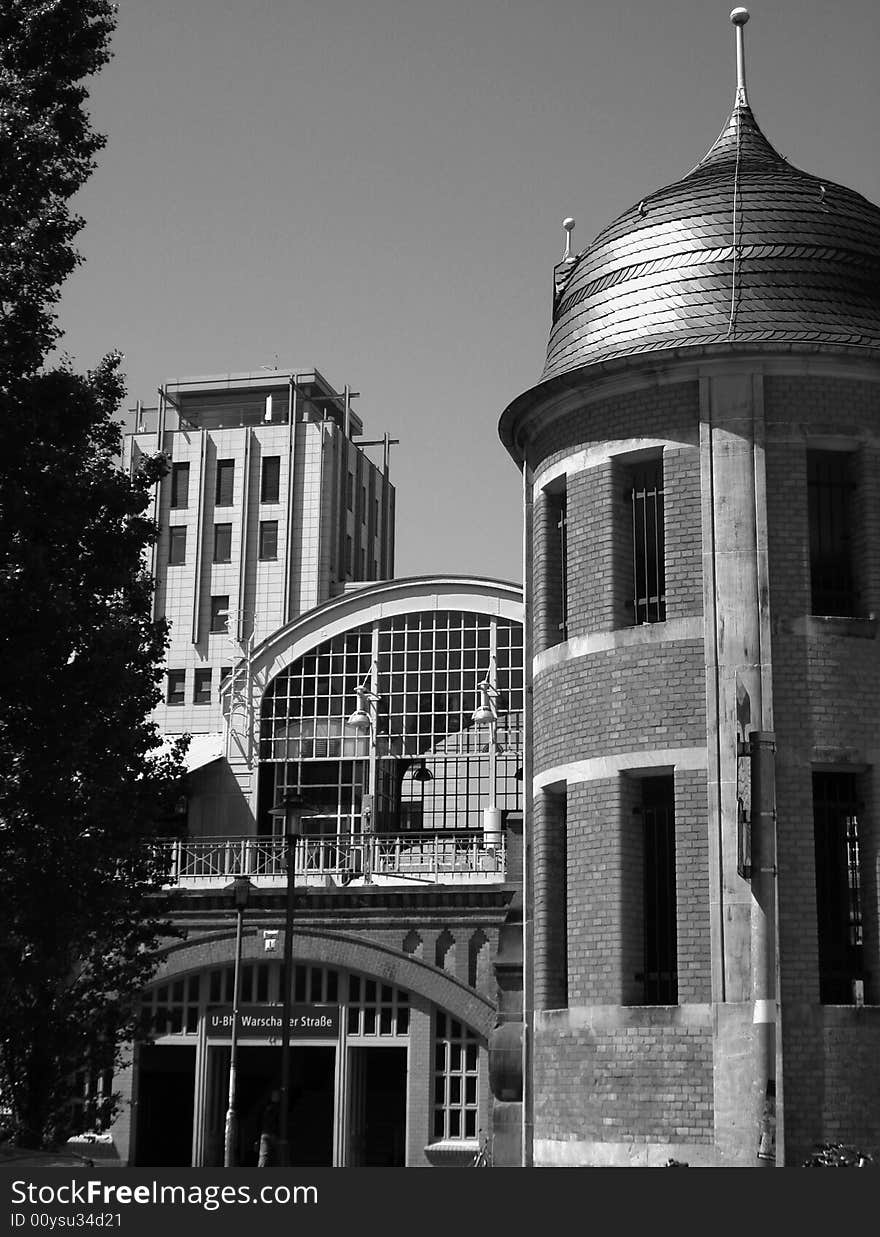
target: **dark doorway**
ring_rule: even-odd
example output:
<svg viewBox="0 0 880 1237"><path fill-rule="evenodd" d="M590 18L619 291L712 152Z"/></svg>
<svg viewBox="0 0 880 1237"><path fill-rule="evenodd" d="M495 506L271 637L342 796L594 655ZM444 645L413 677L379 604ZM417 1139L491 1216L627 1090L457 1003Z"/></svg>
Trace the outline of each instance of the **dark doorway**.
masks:
<svg viewBox="0 0 880 1237"><path fill-rule="evenodd" d="M187 1167L192 1165L193 1126L195 1083L195 1045L145 1045L140 1048L137 1094L136 1142L134 1164L138 1166L161 1167Z"/></svg>
<svg viewBox="0 0 880 1237"><path fill-rule="evenodd" d="M335 1047L291 1047L289 1094L288 1136L291 1165L295 1167L331 1167L333 1163L333 1132L335 1089ZM280 1091L280 1047L239 1047L237 1070L237 1109L239 1116L239 1165L256 1167L264 1113L274 1094Z"/></svg>
<svg viewBox="0 0 880 1237"><path fill-rule="evenodd" d="M368 1047L351 1049L351 1137L349 1161L352 1167L405 1167L407 1050L403 1048Z"/></svg>

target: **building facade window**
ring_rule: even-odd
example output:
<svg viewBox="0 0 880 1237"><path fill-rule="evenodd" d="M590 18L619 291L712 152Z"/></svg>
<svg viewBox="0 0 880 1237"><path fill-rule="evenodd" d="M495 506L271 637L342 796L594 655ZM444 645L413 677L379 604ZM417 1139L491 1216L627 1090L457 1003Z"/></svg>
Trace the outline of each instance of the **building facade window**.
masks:
<svg viewBox="0 0 880 1237"><path fill-rule="evenodd" d="M183 705L185 701L185 688L186 674L185 670L168 670L166 677L166 705Z"/></svg>
<svg viewBox="0 0 880 1237"><path fill-rule="evenodd" d="M434 1140L449 1139L474 1139L478 1135L479 1085L479 1041L477 1035L463 1024L446 1013L437 1010L435 1030L434 1083L432 1132Z"/></svg>
<svg viewBox="0 0 880 1237"><path fill-rule="evenodd" d="M188 507L188 495L190 466L188 462L172 463L171 472L171 482L170 505L172 509L182 509Z"/></svg>
<svg viewBox="0 0 880 1237"><path fill-rule="evenodd" d="M827 1004L845 1004L860 1003L864 995L863 929L861 891L861 870L859 808L856 775L848 772L813 772L813 800L820 1001Z"/></svg>
<svg viewBox="0 0 880 1237"><path fill-rule="evenodd" d="M642 834L643 890L642 908L643 920L643 969L640 978L642 986L642 1003L648 1005L669 1005L677 1003L677 921L675 846L674 782L673 775L639 779L640 803L637 810L641 818Z"/></svg>
<svg viewBox="0 0 880 1237"><path fill-rule="evenodd" d="M235 463L234 460L225 459L217 461L216 470L215 499L215 505L219 507L233 505Z"/></svg>
<svg viewBox="0 0 880 1237"><path fill-rule="evenodd" d="M294 789L318 809L307 821L309 832L344 835L363 831L363 795L367 791L371 756L375 763L375 796L371 822L376 832L396 835L417 831L454 833L443 850L444 862L455 863L456 848L472 846L483 829L483 809L491 803L503 812L521 808L521 784L516 775L522 764L523 627L514 621L461 611L434 611L393 616L330 638L286 668L270 683L263 697L260 733L260 831L272 832L268 810L285 790ZM377 708L374 754L370 737L347 726L359 688L373 665L375 639ZM478 686L491 672L498 692L494 749L488 725L472 721L479 697Z"/></svg>
<svg viewBox="0 0 880 1237"><path fill-rule="evenodd" d="M347 535L345 541L345 570L347 575L352 576L353 572L353 544L351 535Z"/></svg>
<svg viewBox="0 0 880 1237"><path fill-rule="evenodd" d="M184 565L186 560L186 548L187 530L185 526L172 526L169 530L169 549L168 566Z"/></svg>
<svg viewBox="0 0 880 1237"><path fill-rule="evenodd" d="M280 487L280 456L268 456L263 458L261 468L261 487L260 502L265 503L275 503L279 501Z"/></svg>
<svg viewBox="0 0 880 1237"><path fill-rule="evenodd" d="M852 616L857 613L857 599L853 566L853 508L854 504L853 459L850 452L809 450L807 456L808 509L811 590L811 613L818 615Z"/></svg>
<svg viewBox="0 0 880 1237"><path fill-rule="evenodd" d="M273 560L277 558L278 535L278 521L274 520L260 521L259 530L259 559L264 560Z"/></svg>
<svg viewBox="0 0 880 1237"><path fill-rule="evenodd" d="M348 511L353 511L354 480L353 473L346 473L346 507Z"/></svg>
<svg viewBox="0 0 880 1237"><path fill-rule="evenodd" d="M544 492L546 529L545 538L545 580L544 584L545 628L545 647L549 647L567 640L568 585L567 504L566 478L562 477Z"/></svg>
<svg viewBox="0 0 880 1237"><path fill-rule="evenodd" d="M195 670L194 677L193 704L211 704L212 677L212 668L199 668Z"/></svg>
<svg viewBox="0 0 880 1237"><path fill-rule="evenodd" d="M232 530L231 523L220 523L214 525L213 563L225 563L231 561Z"/></svg>
<svg viewBox="0 0 880 1237"><path fill-rule="evenodd" d="M217 595L210 598L210 632L216 634L228 632L229 608L229 595Z"/></svg>
<svg viewBox="0 0 880 1237"><path fill-rule="evenodd" d="M627 471L626 493L630 508L631 542L630 567L632 574L631 593L627 605L630 625L666 621L664 503L662 459L658 458L632 464Z"/></svg>

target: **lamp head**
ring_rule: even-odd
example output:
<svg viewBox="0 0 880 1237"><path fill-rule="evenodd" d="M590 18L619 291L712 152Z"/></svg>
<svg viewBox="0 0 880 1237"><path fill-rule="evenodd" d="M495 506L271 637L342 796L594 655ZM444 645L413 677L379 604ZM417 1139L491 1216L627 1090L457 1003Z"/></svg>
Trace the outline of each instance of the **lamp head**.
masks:
<svg viewBox="0 0 880 1237"><path fill-rule="evenodd" d="M362 734L369 734L372 727L372 719L371 706L378 703L379 697L375 695L364 686L359 686L356 690L356 708L347 721L347 725Z"/></svg>
<svg viewBox="0 0 880 1237"><path fill-rule="evenodd" d="M301 836L301 823L303 812L307 807L306 801L295 791L287 791L282 796L278 804L270 810L269 814L284 821L284 836L293 837Z"/></svg>
<svg viewBox="0 0 880 1237"><path fill-rule="evenodd" d="M350 716L347 720L347 725L361 734L369 734L371 729L371 719L369 714L365 709L358 707Z"/></svg>
<svg viewBox="0 0 880 1237"><path fill-rule="evenodd" d="M491 686L485 681L478 685L479 703L472 715L472 719L479 724L490 724L497 720L497 715L490 696Z"/></svg>

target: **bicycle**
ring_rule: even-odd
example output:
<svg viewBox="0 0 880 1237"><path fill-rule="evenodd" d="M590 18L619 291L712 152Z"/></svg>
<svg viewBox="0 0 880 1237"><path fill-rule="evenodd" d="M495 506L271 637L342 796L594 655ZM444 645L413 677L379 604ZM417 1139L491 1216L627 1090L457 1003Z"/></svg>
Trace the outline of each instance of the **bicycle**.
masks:
<svg viewBox="0 0 880 1237"><path fill-rule="evenodd" d="M479 1146L469 1166L470 1167L492 1167L489 1149L488 1139L484 1137L481 1141Z"/></svg>

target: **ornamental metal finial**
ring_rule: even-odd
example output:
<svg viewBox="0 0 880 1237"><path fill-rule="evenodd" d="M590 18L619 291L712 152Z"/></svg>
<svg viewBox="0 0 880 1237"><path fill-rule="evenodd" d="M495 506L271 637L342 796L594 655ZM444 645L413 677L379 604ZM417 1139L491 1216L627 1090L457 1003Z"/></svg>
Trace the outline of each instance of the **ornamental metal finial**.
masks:
<svg viewBox="0 0 880 1237"><path fill-rule="evenodd" d="M571 217L567 217L563 222L562 226L566 233L565 249L563 258L567 259L571 257L571 235L575 225L575 219Z"/></svg>
<svg viewBox="0 0 880 1237"><path fill-rule="evenodd" d="M736 28L737 87L736 101L737 105L747 105L744 44L744 36L743 29L750 16L748 9L744 7L737 7L731 11L730 20Z"/></svg>

